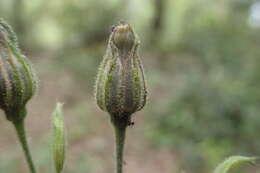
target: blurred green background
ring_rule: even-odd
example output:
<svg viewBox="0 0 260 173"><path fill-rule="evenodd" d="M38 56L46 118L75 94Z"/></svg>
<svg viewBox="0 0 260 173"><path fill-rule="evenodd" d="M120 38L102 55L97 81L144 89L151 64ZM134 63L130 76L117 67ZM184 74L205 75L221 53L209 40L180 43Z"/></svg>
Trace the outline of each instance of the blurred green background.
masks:
<svg viewBox="0 0 260 173"><path fill-rule="evenodd" d="M51 115L56 101L65 102L65 114L67 134L67 158L64 173L104 173L113 172L113 163L114 149L113 132L106 114L97 108L93 95L93 87L98 66L105 51L108 37L112 25L123 19L134 27L142 42L140 49L140 53L145 68L149 92L149 99L145 108L134 116L135 126L128 129L125 163L125 172L176 173L208 173L224 158L231 155L260 156L260 5L260 1L251 0L119 0L0 0L0 16L10 23L18 35L22 50L34 64L35 69L39 77L39 88L38 95L31 100L28 106L29 112L26 122L33 156L41 173L54 172L51 151ZM27 173L28 169L14 132L13 128L1 111L0 124L0 172L11 173ZM242 169L250 173L260 172L260 165Z"/></svg>

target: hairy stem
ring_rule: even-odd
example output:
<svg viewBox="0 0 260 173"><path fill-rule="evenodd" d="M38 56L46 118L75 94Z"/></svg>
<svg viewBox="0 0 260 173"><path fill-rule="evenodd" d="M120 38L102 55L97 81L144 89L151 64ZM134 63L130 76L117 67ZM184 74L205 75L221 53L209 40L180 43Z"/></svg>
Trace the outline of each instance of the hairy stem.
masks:
<svg viewBox="0 0 260 173"><path fill-rule="evenodd" d="M115 127L115 133L116 149L116 173L123 173L123 161L124 163L123 159L124 147L125 140L126 126L125 128L121 128Z"/></svg>
<svg viewBox="0 0 260 173"><path fill-rule="evenodd" d="M36 170L34 165L33 162L30 152L28 144L25 130L24 125L24 121L22 120L18 121L15 121L17 122L13 123L15 127L17 135L19 139L19 141L21 145L26 158L26 160L30 169L31 173L36 173Z"/></svg>
<svg viewBox="0 0 260 173"><path fill-rule="evenodd" d="M111 116L111 121L114 126L115 134L115 140L116 158L116 173L123 173L123 166L124 162L123 158L124 154L124 147L125 141L126 129L129 123L129 120L130 116L121 117Z"/></svg>

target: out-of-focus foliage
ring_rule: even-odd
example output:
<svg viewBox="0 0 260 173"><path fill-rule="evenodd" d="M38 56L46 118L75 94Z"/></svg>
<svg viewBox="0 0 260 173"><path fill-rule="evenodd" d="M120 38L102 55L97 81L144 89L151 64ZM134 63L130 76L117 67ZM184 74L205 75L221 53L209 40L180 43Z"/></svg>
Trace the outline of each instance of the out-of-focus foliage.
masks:
<svg viewBox="0 0 260 173"><path fill-rule="evenodd" d="M60 0L46 1L40 0L22 1L22 5L17 5L19 0L1 0L0 5L0 16L10 21L23 44L24 50L29 50L37 54L47 54L57 69L70 71L87 92L92 92L96 73L99 64L105 51L105 47L111 26L121 19L125 19L134 26L141 40L141 54L147 74L149 94L149 100L145 110L140 113L145 115L144 131L148 141L155 147L171 149L179 156L178 160L184 162L182 166L195 172L208 172L226 156L235 154L244 155L260 155L260 114L260 79L260 52L259 47L260 43L259 12L259 1L247 0L157 0L126 0ZM141 128L138 124L135 128Z"/></svg>
<svg viewBox="0 0 260 173"><path fill-rule="evenodd" d="M235 167L240 165L244 163L246 163L255 164L256 158L254 157L235 156L232 156L228 158L218 165L215 169L213 173L227 173Z"/></svg>
<svg viewBox="0 0 260 173"><path fill-rule="evenodd" d="M169 90L166 97L156 96L162 98L152 102L158 102L150 106L150 114L154 115L150 134L157 143L182 149L182 155L190 161L196 167L200 169L206 165L212 167L215 163L228 154L235 153L260 154L259 132L260 110L260 97L258 89L260 87L259 76L259 60L260 52L257 48L260 42L259 29L252 28L248 22L252 2L248 1L220 1L215 3L205 0L203 1L174 1L172 6L177 9L170 15L165 15L172 19L166 19L165 33L166 37L162 41L161 48L165 51L174 53L164 57L166 68L170 70L163 73L158 81L159 85L165 90L167 85ZM169 76L165 77L165 73L173 73L172 80L170 80ZM153 105L161 105L160 109ZM172 93L169 97L169 92Z"/></svg>

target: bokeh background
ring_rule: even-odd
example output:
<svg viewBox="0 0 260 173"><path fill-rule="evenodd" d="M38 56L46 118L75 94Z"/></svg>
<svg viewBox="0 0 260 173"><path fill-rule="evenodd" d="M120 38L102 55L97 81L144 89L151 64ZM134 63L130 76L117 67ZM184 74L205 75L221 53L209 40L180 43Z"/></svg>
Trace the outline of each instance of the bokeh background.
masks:
<svg viewBox="0 0 260 173"><path fill-rule="evenodd" d="M64 111L66 123L67 143L67 157L64 173L106 173L113 172L114 140L108 116L97 108L93 95L93 89L97 69L105 50L111 26L122 19L127 21L134 27L142 42L140 49L140 53L145 68L149 92L149 99L144 109L134 115L135 126L128 129L125 162L125 173L156 173L160 172L165 173L210 173L216 165L226 157L232 155L259 156L260 150L260 1L254 0L96 0L0 0L0 16L10 23L18 35L21 47L24 53L33 63L39 78L39 87L38 94L29 102L26 124L33 156L40 173L54 172L52 161L51 144L52 127L51 122L51 114L57 101L65 103ZM11 173L27 173L28 169L15 135L14 129L1 112L0 121L0 172ZM259 166L244 167L241 172L255 173L260 171L260 164Z"/></svg>

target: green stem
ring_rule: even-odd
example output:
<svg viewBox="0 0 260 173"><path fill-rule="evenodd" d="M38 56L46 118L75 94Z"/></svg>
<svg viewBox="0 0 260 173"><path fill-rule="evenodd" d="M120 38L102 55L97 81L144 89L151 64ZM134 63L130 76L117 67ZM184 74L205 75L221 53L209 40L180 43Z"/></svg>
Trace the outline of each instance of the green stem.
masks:
<svg viewBox="0 0 260 173"><path fill-rule="evenodd" d="M115 116L111 116L111 121L114 126L115 134L115 140L116 158L116 173L123 173L123 167L124 159L123 161L124 149L125 139L126 133L126 129L129 124L130 120L130 115L125 115L127 116L119 117Z"/></svg>
<svg viewBox="0 0 260 173"><path fill-rule="evenodd" d="M115 134L116 150L116 173L123 173L123 163L124 145L125 141L126 127L123 128L115 127Z"/></svg>
<svg viewBox="0 0 260 173"><path fill-rule="evenodd" d="M19 139L19 141L21 145L26 158L26 160L30 169L31 173L36 173L36 170L34 165L33 162L30 152L28 144L25 130L24 125L24 121L22 120L18 121L15 121L17 122L13 123L15 127L17 135Z"/></svg>

